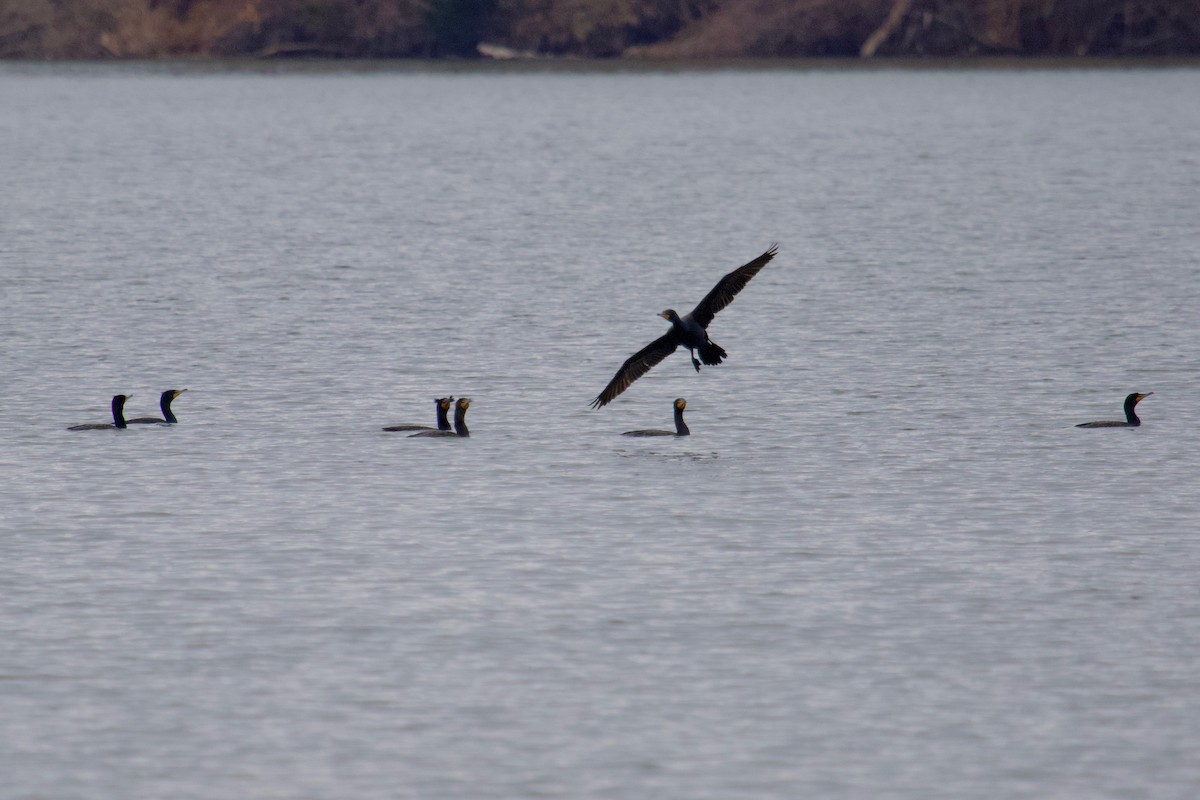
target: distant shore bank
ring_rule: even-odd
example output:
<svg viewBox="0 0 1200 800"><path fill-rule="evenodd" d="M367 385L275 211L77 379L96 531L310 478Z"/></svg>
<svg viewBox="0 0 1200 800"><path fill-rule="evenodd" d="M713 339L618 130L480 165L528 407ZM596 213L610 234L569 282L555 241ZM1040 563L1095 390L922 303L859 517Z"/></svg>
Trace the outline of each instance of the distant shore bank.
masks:
<svg viewBox="0 0 1200 800"><path fill-rule="evenodd" d="M1110 0L1071 4L1042 0L619 0L6 0L0 19L0 58L61 60L187 58L457 59L519 61L582 59L700 63L736 59L829 59L833 60L1007 58L1167 58L1200 55L1200 0L1129 3Z"/></svg>

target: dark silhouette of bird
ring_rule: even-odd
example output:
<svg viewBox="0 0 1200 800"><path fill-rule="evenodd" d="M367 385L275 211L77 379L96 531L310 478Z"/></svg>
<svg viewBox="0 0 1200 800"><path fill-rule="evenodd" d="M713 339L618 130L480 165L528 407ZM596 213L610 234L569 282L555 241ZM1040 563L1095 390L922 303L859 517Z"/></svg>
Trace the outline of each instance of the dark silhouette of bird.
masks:
<svg viewBox="0 0 1200 800"><path fill-rule="evenodd" d="M672 324L669 331L627 359L600 394L591 403L591 408L598 409L609 403L624 391L635 381L681 346L688 348L694 368L699 373L701 364L718 366L727 356L726 351L709 338L707 329L717 313L726 307L747 284L776 255L777 245L773 244L769 249L757 258L725 275L688 315L681 317L671 308L660 313Z"/></svg>
<svg viewBox="0 0 1200 800"><path fill-rule="evenodd" d="M176 424L177 420L172 411L170 402L188 389L170 389L161 393L160 398L160 409L163 414L163 418L149 417L143 417L127 420L127 424L148 424L159 423Z"/></svg>
<svg viewBox="0 0 1200 800"><path fill-rule="evenodd" d="M454 424L454 430L428 430L412 434L409 438L424 437L469 437L470 433L465 420L466 412L472 402L470 398L460 397L455 405Z"/></svg>
<svg viewBox="0 0 1200 800"><path fill-rule="evenodd" d="M1143 399L1153 394L1153 392L1144 394L1135 392L1128 395L1124 402L1125 421L1114 420L1108 421L1097 421L1079 424L1074 427L1087 428L1140 427L1141 421L1135 410L1136 405Z"/></svg>
<svg viewBox="0 0 1200 800"><path fill-rule="evenodd" d="M438 398L434 399L437 424L436 429L429 426L417 424L400 424L384 427L382 431L405 431L440 430L451 431L451 425L448 419L447 413L455 398L449 397Z"/></svg>
<svg viewBox="0 0 1200 800"><path fill-rule="evenodd" d="M650 429L627 431L621 435L636 437L667 436L685 436L690 435L690 431L683 418L683 414L686 407L686 400L682 398L676 398L673 405L674 413L675 431L671 431L659 429Z"/></svg>
<svg viewBox="0 0 1200 800"><path fill-rule="evenodd" d="M87 430L124 429L128 426L123 415L123 408L126 400L133 395L116 395L112 397L111 408L113 419L113 423L94 423L71 426L67 430L74 431Z"/></svg>

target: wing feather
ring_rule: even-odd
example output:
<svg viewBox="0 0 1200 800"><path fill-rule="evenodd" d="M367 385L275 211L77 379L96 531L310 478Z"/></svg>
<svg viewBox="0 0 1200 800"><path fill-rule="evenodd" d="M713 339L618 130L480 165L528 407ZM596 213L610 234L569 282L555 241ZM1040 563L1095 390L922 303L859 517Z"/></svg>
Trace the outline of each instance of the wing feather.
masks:
<svg viewBox="0 0 1200 800"><path fill-rule="evenodd" d="M679 342L674 327L665 334L652 342L626 360L605 388L591 403L591 408L598 409L610 402L623 392L635 381L677 349Z"/></svg>
<svg viewBox="0 0 1200 800"><path fill-rule="evenodd" d="M717 313L730 304L736 296L761 269L772 260L777 251L777 244L772 244L768 250L755 259L725 275L692 311L691 317L706 329Z"/></svg>

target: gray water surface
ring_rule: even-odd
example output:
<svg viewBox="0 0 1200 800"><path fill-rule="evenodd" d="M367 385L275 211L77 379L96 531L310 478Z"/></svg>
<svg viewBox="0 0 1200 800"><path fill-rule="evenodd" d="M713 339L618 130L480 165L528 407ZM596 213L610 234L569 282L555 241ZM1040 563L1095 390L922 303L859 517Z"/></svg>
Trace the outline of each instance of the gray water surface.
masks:
<svg viewBox="0 0 1200 800"><path fill-rule="evenodd" d="M1200 783L1200 452L1200 102L1200 71L1164 70L548 72L0 66L0 770L5 798L1194 798ZM730 359L699 374L674 354L601 412L587 407L624 358L665 331L662 308L690 309L721 275L778 242L779 254L709 329ZM399 422L431 423L434 396L472 396L470 440L411 440L378 429ZM110 395L130 392L129 415L150 415L166 387L189 388L175 403L179 425L68 433L70 424L107 421ZM1140 430L1077 430L1074 423L1118 417L1123 396L1146 391ZM687 397L692 437L630 440L622 430L669 426L676 396Z"/></svg>

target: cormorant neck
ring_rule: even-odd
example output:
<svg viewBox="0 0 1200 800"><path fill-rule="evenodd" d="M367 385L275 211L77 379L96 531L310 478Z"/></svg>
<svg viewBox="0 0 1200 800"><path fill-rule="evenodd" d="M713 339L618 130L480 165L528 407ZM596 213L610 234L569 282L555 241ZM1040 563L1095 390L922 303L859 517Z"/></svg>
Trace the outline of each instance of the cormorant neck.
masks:
<svg viewBox="0 0 1200 800"><path fill-rule="evenodd" d="M1136 413L1136 406L1139 400L1135 397L1131 397L1126 400L1124 409L1127 423L1132 426L1140 426L1141 422Z"/></svg>
<svg viewBox="0 0 1200 800"><path fill-rule="evenodd" d="M683 419L684 409L676 407L674 413L676 432L677 435L690 435L690 430Z"/></svg>
<svg viewBox="0 0 1200 800"><path fill-rule="evenodd" d="M456 408L454 422L454 429L457 434L462 437L469 437L469 430L465 422L465 417L466 409L460 406Z"/></svg>
<svg viewBox="0 0 1200 800"><path fill-rule="evenodd" d="M114 423L114 427L121 429L128 428L123 415L124 397L115 397L112 402L112 412Z"/></svg>
<svg viewBox="0 0 1200 800"><path fill-rule="evenodd" d="M451 430L451 425L448 419L447 412L447 408L443 406L440 401L435 401L437 418L437 426L439 430Z"/></svg>
<svg viewBox="0 0 1200 800"><path fill-rule="evenodd" d="M167 393L160 396L160 408L163 414L165 423L177 423L177 419L173 414L171 410L171 404L173 397L171 394Z"/></svg>

